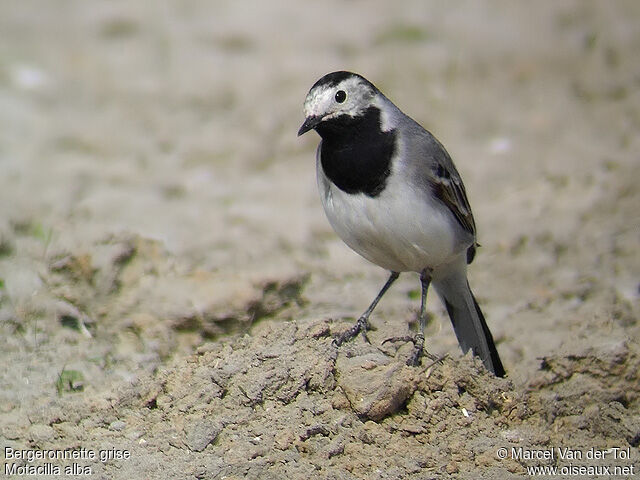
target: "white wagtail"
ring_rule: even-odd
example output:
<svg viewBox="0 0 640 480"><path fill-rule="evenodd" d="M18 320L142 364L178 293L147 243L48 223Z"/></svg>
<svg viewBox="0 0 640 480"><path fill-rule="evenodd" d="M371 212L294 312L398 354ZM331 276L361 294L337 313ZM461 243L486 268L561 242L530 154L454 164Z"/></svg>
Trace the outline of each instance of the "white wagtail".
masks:
<svg viewBox="0 0 640 480"><path fill-rule="evenodd" d="M324 210L333 229L349 247L369 261L390 271L389 278L369 307L351 328L335 339L337 346L354 338L360 331L366 337L369 316L385 293L402 272L419 272L422 287L419 334L396 338L414 342L414 349L406 364L417 365L422 357L424 345L424 331L427 320L425 308L427 290L432 282L447 310L462 351L466 353L469 349L484 362L487 369L498 376L504 376L505 372L488 326L468 284L466 269L474 257L477 245L475 224L462 180L446 150L433 135L404 113L365 78L355 73L340 71L325 75L311 87L304 104L305 120L298 132L299 136L313 129L322 137L316 155L317 181Z"/></svg>

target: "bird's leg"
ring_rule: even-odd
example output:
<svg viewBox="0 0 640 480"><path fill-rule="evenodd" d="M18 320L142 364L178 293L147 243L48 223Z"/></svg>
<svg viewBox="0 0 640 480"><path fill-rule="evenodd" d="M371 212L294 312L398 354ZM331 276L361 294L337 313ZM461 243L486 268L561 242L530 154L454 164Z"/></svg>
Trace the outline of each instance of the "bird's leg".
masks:
<svg viewBox="0 0 640 480"><path fill-rule="evenodd" d="M394 337L384 340L383 344L387 342L403 341L406 342L410 341L414 344L414 348L406 363L409 366L418 366L424 353L424 332L426 327L427 321L426 302L428 289L431 282L431 274L430 270L426 269L422 271L420 276L421 284L421 306L419 318L419 332L414 336L408 336Z"/></svg>
<svg viewBox="0 0 640 480"><path fill-rule="evenodd" d="M343 343L351 340L356 337L361 331L364 339L368 343L370 343L367 337L366 332L369 326L368 321L369 317L379 302L382 297L399 276L399 272L391 272L390 276L376 297L363 314L362 314L351 328L335 338L334 338L333 342L336 346L340 346Z"/></svg>
<svg viewBox="0 0 640 480"><path fill-rule="evenodd" d="M427 292L431 282L430 272L425 269L421 274L420 278L421 282L421 307L419 321L420 331L414 336L414 349L411 355L407 361L407 365L412 366L416 366L419 364L424 352L424 333L427 323L426 306Z"/></svg>

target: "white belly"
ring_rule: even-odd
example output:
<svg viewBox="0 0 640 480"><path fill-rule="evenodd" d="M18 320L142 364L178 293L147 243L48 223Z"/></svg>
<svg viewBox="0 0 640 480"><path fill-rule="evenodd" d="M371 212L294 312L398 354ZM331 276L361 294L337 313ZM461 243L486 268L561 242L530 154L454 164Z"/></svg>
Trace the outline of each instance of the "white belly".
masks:
<svg viewBox="0 0 640 480"><path fill-rule="evenodd" d="M386 269L397 272L410 271L420 272L426 268L437 268L468 247L455 240L460 237L459 227L444 206L436 203L436 198L431 203L424 200L428 198L423 192L413 192L405 183L401 182L392 174L387 180L386 188L375 199L363 194L349 194L341 190L327 179L318 161L317 169L318 185L323 206L330 223L338 235L349 247L368 260Z"/></svg>

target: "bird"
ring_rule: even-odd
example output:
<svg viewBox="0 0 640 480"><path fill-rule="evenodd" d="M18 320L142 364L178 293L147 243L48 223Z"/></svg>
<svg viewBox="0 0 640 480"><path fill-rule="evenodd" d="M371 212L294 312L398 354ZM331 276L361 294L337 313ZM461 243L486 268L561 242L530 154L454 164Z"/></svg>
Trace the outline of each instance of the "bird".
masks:
<svg viewBox="0 0 640 480"><path fill-rule="evenodd" d="M384 341L403 340L414 344L406 363L411 366L419 365L424 353L424 333L427 322L426 302L428 289L432 285L446 308L462 351L480 358L487 370L502 378L506 373L487 323L468 283L466 266L473 261L477 250L476 227L462 179L445 147L428 131L402 111L373 84L360 74L347 71L336 71L324 75L311 87L304 101L304 121L298 132L298 137L313 129L321 137L316 153L316 173L321 202L329 222L337 234L350 248L370 262L387 270L390 276L375 298L351 328L334 338L334 344L338 346L362 334L366 341L370 316L382 298L402 272L417 272L421 283L421 304L419 316L419 331L415 334L392 338Z"/></svg>

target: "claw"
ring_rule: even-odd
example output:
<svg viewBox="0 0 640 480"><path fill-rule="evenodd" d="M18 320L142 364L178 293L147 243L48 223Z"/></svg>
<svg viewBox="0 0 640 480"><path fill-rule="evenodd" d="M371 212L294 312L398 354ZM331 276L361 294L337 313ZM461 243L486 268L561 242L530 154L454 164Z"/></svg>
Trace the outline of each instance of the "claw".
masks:
<svg viewBox="0 0 640 480"><path fill-rule="evenodd" d="M362 333L364 339L367 343L371 343L370 342L365 332L368 330L368 320L364 317L360 317L348 330L339 335L333 339L334 346L338 347L344 343L349 341L356 337L358 333Z"/></svg>
<svg viewBox="0 0 640 480"><path fill-rule="evenodd" d="M414 348L412 353L406 361L406 365L411 366L419 366L422 357L424 353L424 338L421 342L415 341L418 339L414 339Z"/></svg>
<svg viewBox="0 0 640 480"><path fill-rule="evenodd" d="M432 358L433 357L429 353L424 351L424 337L422 333L419 333L414 336L407 335L405 336L392 337L385 339L382 343L401 341L404 342L412 342L414 345L413 351L405 363L409 366L416 366L420 365L421 358L426 355L427 357Z"/></svg>
<svg viewBox="0 0 640 480"><path fill-rule="evenodd" d="M382 342L382 346L383 345L388 342L396 342L400 341L405 343L410 341L415 343L413 337L408 335L404 335L406 336L401 336L391 337L386 339Z"/></svg>

